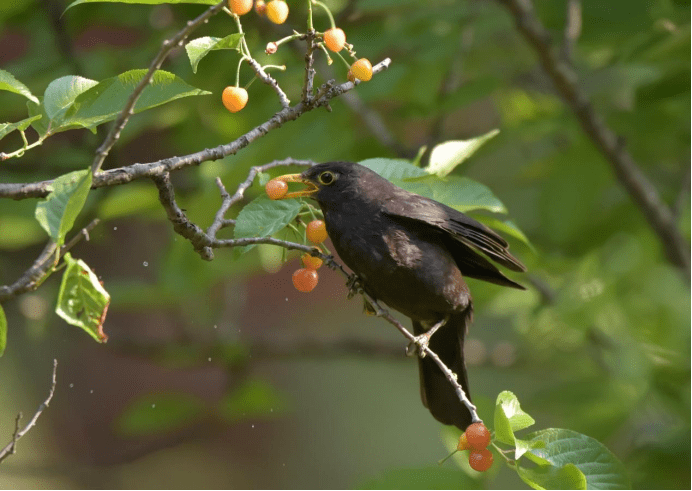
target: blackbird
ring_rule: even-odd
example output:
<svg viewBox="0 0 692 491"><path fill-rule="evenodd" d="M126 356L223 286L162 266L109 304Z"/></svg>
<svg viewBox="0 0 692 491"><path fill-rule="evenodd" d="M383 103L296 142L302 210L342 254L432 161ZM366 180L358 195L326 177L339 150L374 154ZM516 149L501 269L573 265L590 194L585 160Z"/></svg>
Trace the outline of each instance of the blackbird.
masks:
<svg viewBox="0 0 692 491"><path fill-rule="evenodd" d="M522 272L526 270L523 264L509 253L507 242L496 233L464 214L436 201L401 189L364 166L349 162L329 162L313 166L301 174L286 175L276 178L285 182L302 182L308 186L303 190L289 193L283 198L308 197L315 199L323 211L327 232L340 258L361 280L364 290L371 296L412 319L418 344L427 344L456 375L466 395L470 397L464 357L464 339L473 314L472 299L464 276L524 290L524 287L508 278L478 252L512 271ZM471 414L458 398L453 387L430 357L418 357L422 402L439 422L465 430L471 423Z"/></svg>

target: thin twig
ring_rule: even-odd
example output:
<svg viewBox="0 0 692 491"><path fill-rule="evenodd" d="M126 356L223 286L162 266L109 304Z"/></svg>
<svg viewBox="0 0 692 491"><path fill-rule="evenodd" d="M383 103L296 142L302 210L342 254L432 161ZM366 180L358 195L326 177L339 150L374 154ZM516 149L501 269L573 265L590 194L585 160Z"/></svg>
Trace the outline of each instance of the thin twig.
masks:
<svg viewBox="0 0 692 491"><path fill-rule="evenodd" d="M355 84L348 82L335 86L329 81L320 87L318 94L309 105L302 102L278 112L268 120L230 143L184 156L168 158L149 163L137 163L119 168L106 170L95 175L92 184L92 189L125 184L137 179L148 178L200 164L205 161L218 160L236 153L272 130L280 127L287 122L296 120L304 114L318 107L327 105L330 100L343 94L353 89ZM0 183L0 198L22 199L44 197L49 194L53 180L28 183ZM373 67L373 73L377 74L387 69L392 61L388 58Z"/></svg>
<svg viewBox="0 0 692 491"><path fill-rule="evenodd" d="M580 90L578 76L568 63L561 60L554 54L550 35L537 17L530 0L499 0L513 16L518 29L536 52L544 69L552 79L558 91L572 109L583 129L603 154L619 180L640 210L658 237L669 261L679 269L688 282L690 281L690 257L689 244L684 240L671 210L661 198L656 188L645 175L625 147L624 138L614 133L596 113L584 93Z"/></svg>
<svg viewBox="0 0 692 491"><path fill-rule="evenodd" d="M95 219L81 230L69 241L60 248L59 255L56 256L56 244L52 240L48 242L46 246L34 263L28 270L24 272L20 278L11 285L6 285L0 286L0 303L23 293L34 290L39 287L46 278L52 268L56 265L61 257L83 239L88 239L89 232L99 223L99 219Z"/></svg>
<svg viewBox="0 0 692 491"><path fill-rule="evenodd" d="M109 152L120 136L121 132L129 120L134 111L134 107L137 101L144 90L150 83L155 73L161 66L163 62L174 48L181 46L187 37L199 26L208 21L208 19L220 11L225 4L224 0L215 5L210 7L202 14L195 19L187 22L186 27L181 30L173 37L163 42L161 48L152 62L146 74L138 84L133 91L105 139L102 144L98 147L92 166L92 173L97 174Z"/></svg>
<svg viewBox="0 0 692 491"><path fill-rule="evenodd" d="M566 20L562 45L562 50L561 55L564 61L568 62L572 61L573 52L575 44L581 33L582 25L582 9L581 0L568 0L566 15Z"/></svg>
<svg viewBox="0 0 692 491"><path fill-rule="evenodd" d="M39 417L49 405L53 397L55 390L57 381L56 377L57 365L57 359L54 359L53 363L52 380L48 396L39 407L27 425L20 431L18 431L19 421L21 417L21 412L15 420L15 430L11 441L0 452L0 463L6 458L16 452L16 442L20 439L35 425Z"/></svg>

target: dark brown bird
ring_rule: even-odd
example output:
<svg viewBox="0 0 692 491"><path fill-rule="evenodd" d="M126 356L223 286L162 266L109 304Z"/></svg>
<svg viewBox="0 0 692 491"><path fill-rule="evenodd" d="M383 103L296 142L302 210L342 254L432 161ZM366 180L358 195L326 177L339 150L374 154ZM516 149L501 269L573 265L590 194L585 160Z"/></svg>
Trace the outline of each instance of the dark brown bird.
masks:
<svg viewBox="0 0 692 491"><path fill-rule="evenodd" d="M323 211L328 234L343 262L359 276L367 293L412 319L415 335L423 335L435 324L445 323L430 339L429 346L457 376L465 392L470 397L463 347L468 326L472 319L472 299L464 276L524 290L524 287L508 278L478 252L513 271L523 272L526 268L508 252L508 244L503 238L477 221L443 204L399 188L366 167L351 162L330 162L313 166L301 174L283 176L277 179L289 182L299 181L309 186L305 190L287 194L286 197L308 196L315 199ZM471 416L438 366L429 358L419 358L419 365L422 401L438 421L464 430L471 422Z"/></svg>

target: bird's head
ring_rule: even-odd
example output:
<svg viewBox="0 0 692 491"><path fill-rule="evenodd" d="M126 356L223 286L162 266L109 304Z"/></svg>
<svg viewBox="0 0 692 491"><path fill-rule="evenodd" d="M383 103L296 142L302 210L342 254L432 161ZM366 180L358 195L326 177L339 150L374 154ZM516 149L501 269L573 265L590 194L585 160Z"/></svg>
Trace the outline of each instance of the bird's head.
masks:
<svg viewBox="0 0 692 491"><path fill-rule="evenodd" d="M274 179L286 182L299 182L305 184L307 188L297 191L288 193L281 199L301 197L309 197L315 199L321 206L329 208L341 204L351 202L362 194L365 181L374 178L380 180L378 175L365 167L355 163L347 162L329 162L315 165L300 174L293 174L281 176Z"/></svg>

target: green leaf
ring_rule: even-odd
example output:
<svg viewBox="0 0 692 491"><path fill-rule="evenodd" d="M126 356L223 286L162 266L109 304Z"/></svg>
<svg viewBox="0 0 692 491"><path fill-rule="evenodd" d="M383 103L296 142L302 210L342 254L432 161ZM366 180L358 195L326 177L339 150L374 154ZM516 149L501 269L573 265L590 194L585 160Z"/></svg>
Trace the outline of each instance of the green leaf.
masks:
<svg viewBox="0 0 692 491"><path fill-rule="evenodd" d="M219 415L229 421L235 421L246 418L274 416L278 415L286 409L286 403L283 398L278 394L273 386L266 382L261 380L250 380L223 397L218 406Z"/></svg>
<svg viewBox="0 0 692 491"><path fill-rule="evenodd" d="M517 465L516 469L519 476L524 482L533 488L541 490L552 489L561 489L580 490L587 489L587 481L583 473L574 464L567 464L561 467L556 467L551 465L543 466L537 466L534 468L527 468Z"/></svg>
<svg viewBox="0 0 692 491"><path fill-rule="evenodd" d="M566 464L574 464L585 476L588 489L630 489L631 485L627 476L625 467L604 445L592 438L571 430L550 428L532 433L526 436L527 440L545 442L545 447L532 449L531 453L548 461L556 467L561 467Z"/></svg>
<svg viewBox="0 0 692 491"><path fill-rule="evenodd" d="M111 297L101 284L97 276L83 260L74 260L70 254L66 253L63 259L67 266L64 272L60 287L56 309L56 313L68 323L82 328L98 342L106 342L108 338L103 331L103 325Z"/></svg>
<svg viewBox="0 0 692 491"><path fill-rule="evenodd" d="M91 129L100 124L114 120L121 111L136 86L147 72L144 68L126 72L117 76L102 81L78 95L73 101L71 105L57 114L53 124L52 132L63 131L77 127L85 127ZM151 82L142 92L132 112L137 113L183 97L212 94L211 93L191 86L175 75L159 69L154 75Z"/></svg>
<svg viewBox="0 0 692 491"><path fill-rule="evenodd" d="M55 120L58 115L65 112L74 102L79 95L98 84L97 81L78 76L71 75L62 77L52 81L47 87L44 93L43 102L46 113L50 120Z"/></svg>
<svg viewBox="0 0 692 491"><path fill-rule="evenodd" d="M432 149L428 167L426 168L427 172L443 177L448 175L452 170L462 163L472 155L484 144L489 140L499 134L499 130L495 129L481 136L468 140L448 141L437 145Z"/></svg>
<svg viewBox="0 0 692 491"><path fill-rule="evenodd" d="M426 176L427 172L421 168L417 167L407 160L401 159L374 158L361 161L360 164L374 171L382 177L391 181L414 177Z"/></svg>
<svg viewBox="0 0 692 491"><path fill-rule="evenodd" d="M443 180L434 175L426 175L426 176L404 180L393 180L395 184L407 190L433 199L462 212L467 212L471 210L483 209L495 213L506 213L507 209L504 205L492 192L489 188L482 184L463 176L449 176Z"/></svg>
<svg viewBox="0 0 692 491"><path fill-rule="evenodd" d="M69 5L65 10L65 11L77 5L88 3L112 3L135 4L155 5L166 4L191 4L214 5L219 2L212 0L76 0Z"/></svg>
<svg viewBox="0 0 692 491"><path fill-rule="evenodd" d="M514 432L528 427L536 422L527 414L521 410L520 405L515 395L509 391L503 391L497 397L494 416L494 428L497 439L503 443L511 445L515 445L515 441Z"/></svg>
<svg viewBox="0 0 692 491"><path fill-rule="evenodd" d="M128 437L149 436L179 430L187 426L199 417L205 409L205 402L198 397L187 393L162 393L158 394L146 394L131 402L116 420L116 430L120 435Z"/></svg>
<svg viewBox="0 0 692 491"><path fill-rule="evenodd" d="M234 238L263 237L270 236L282 229L296 217L300 211L303 205L302 201L293 199L271 201L264 193L244 207L240 212L236 220L234 234ZM241 253L248 252L255 244L242 247Z"/></svg>
<svg viewBox="0 0 692 491"><path fill-rule="evenodd" d="M5 314L1 304L0 306L0 357L3 355L6 347L7 337L7 322Z"/></svg>
<svg viewBox="0 0 692 491"><path fill-rule="evenodd" d="M473 217L491 228L497 231L518 239L530 248L535 253L535 249L529 240L513 221L509 220L503 220L496 217L492 217L484 215L478 215Z"/></svg>
<svg viewBox="0 0 692 491"><path fill-rule="evenodd" d="M44 137L47 133L51 122L48 117L43 104L43 97L39 97L38 102L27 101L27 105L28 113L31 118L34 118L31 123L32 128L38 133L40 137Z"/></svg>
<svg viewBox="0 0 692 491"><path fill-rule="evenodd" d="M26 86L15 78L12 74L4 70L0 69L0 90L9 91L23 96L36 103L38 103L38 99L34 96Z"/></svg>
<svg viewBox="0 0 692 491"><path fill-rule="evenodd" d="M191 41L185 47L192 67L193 73L196 73L198 64L208 53L214 50L231 49L240 51L241 40L245 34L237 33L222 38L208 37L197 38Z"/></svg>
<svg viewBox="0 0 692 491"><path fill-rule="evenodd" d="M515 437L515 460L517 460L528 452L534 448L544 448L546 443L540 440L532 441L523 440ZM539 458L532 454L532 460L537 463L543 465L548 465L549 463L547 460Z"/></svg>
<svg viewBox="0 0 692 491"><path fill-rule="evenodd" d="M85 202L91 186L92 174L90 168L82 171L75 171L58 177L51 186L52 190L45 200L41 200L36 206L35 217L54 242L56 242L59 246L63 244L66 235L72 227Z"/></svg>
<svg viewBox="0 0 692 491"><path fill-rule="evenodd" d="M15 123L0 123L0 139L4 138L8 134L16 130L24 131L32 122L37 120L41 118L40 114L25 119Z"/></svg>

